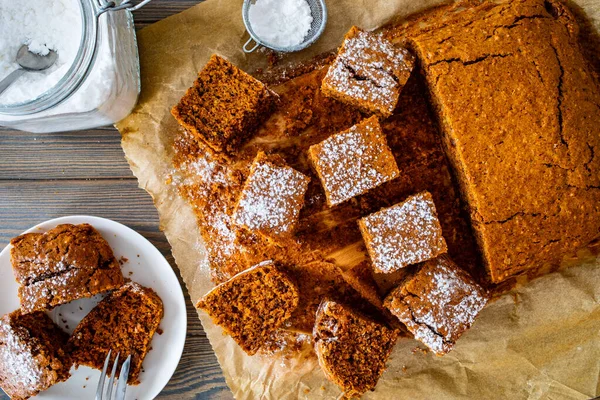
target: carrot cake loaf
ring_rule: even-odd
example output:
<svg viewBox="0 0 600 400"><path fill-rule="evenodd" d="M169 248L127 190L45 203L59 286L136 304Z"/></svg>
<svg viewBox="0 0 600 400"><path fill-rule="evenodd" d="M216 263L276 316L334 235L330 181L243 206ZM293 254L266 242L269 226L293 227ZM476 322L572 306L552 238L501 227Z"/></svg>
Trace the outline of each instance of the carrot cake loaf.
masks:
<svg viewBox="0 0 600 400"><path fill-rule="evenodd" d="M94 309L83 318L74 331L70 339L70 345L74 362L76 366L82 365L101 370L108 354L111 349L111 364L115 361L116 355L120 352L118 370L127 357L131 355L130 373L128 379L128 384L135 385L140 383L139 377L142 370L142 364L151 347L151 341L160 324L163 314L163 303L159 296L151 289L130 281L98 303Z"/></svg>
<svg viewBox="0 0 600 400"><path fill-rule="evenodd" d="M322 183L329 206L334 206L370 190L399 176L399 171L393 154L388 146L377 117L373 116L346 130L336 134L309 148L308 153L311 162Z"/></svg>
<svg viewBox="0 0 600 400"><path fill-rule="evenodd" d="M352 27L345 37L336 59L329 68L327 74L323 80L321 90L326 95L353 106L367 113L374 113L382 117L389 117L396 108L401 91L409 77L414 66L414 58L406 48L396 47L378 34L366 32L356 27Z"/></svg>
<svg viewBox="0 0 600 400"><path fill-rule="evenodd" d="M209 61L199 74L197 79L178 104L173 107L171 111L176 120L199 140L205 143L217 152L233 153L245 139L249 138L262 122L266 120L275 107L278 96L265 85L248 74L242 71L228 61L216 55L212 55Z"/></svg>
<svg viewBox="0 0 600 400"><path fill-rule="evenodd" d="M19 309L0 318L0 387L12 400L23 400L33 396L59 382L67 380L70 376L71 359L65 351L68 337L44 312L35 312L23 315Z"/></svg>
<svg viewBox="0 0 600 400"><path fill-rule="evenodd" d="M447 248L430 192L423 192L409 197L403 202L364 217L358 221L359 227L372 262L374 271L382 273L391 273L407 266L428 260L446 252Z"/></svg>
<svg viewBox="0 0 600 400"><path fill-rule="evenodd" d="M369 390L373 390L385 369L385 365L398 337L398 333L384 325L354 311L348 307L332 301L324 301L319 308L313 333L315 344L315 350L321 367L327 378L338 385L347 397L358 397Z"/></svg>
<svg viewBox="0 0 600 400"><path fill-rule="evenodd" d="M45 233L28 233L11 239L11 260L15 277L19 285L18 293L21 304L21 309L24 313L40 310L46 310L73 300L90 297L100 293L120 287L123 283L123 278L119 263L114 256L111 248L98 231L88 224L73 225L64 223Z"/></svg>
<svg viewBox="0 0 600 400"><path fill-rule="evenodd" d="M264 262L238 274L229 280L217 286L202 298L196 306L209 314L215 324L220 325L226 333L230 335L247 354L254 355L268 339L289 319L299 303L299 294L296 284L289 278L288 274L282 271L273 262Z"/></svg>
<svg viewBox="0 0 600 400"><path fill-rule="evenodd" d="M234 223L249 230L258 232L267 237L274 237L291 234L296 226L301 209L304 203L304 198L310 179L303 174L286 165L283 159L278 156L268 156L263 152L259 152L252 165L233 215Z"/></svg>
<svg viewBox="0 0 600 400"><path fill-rule="evenodd" d="M423 29L412 36L411 41L420 59L443 130L443 141L468 205L474 231L493 282L499 283L511 276L549 264L557 264L564 254L572 252L600 235L600 222L600 91L595 73L583 55L578 42L578 27L572 14L561 2L553 0L524 0L478 3L472 7L454 7L442 18L422 22Z"/></svg>
<svg viewBox="0 0 600 400"><path fill-rule="evenodd" d="M470 327L481 310L487 302L487 294L473 279L446 256L441 256L424 263L412 274L407 277L404 282L387 296L384 304L407 328L416 338L438 355L444 355L452 349L457 339Z"/></svg>

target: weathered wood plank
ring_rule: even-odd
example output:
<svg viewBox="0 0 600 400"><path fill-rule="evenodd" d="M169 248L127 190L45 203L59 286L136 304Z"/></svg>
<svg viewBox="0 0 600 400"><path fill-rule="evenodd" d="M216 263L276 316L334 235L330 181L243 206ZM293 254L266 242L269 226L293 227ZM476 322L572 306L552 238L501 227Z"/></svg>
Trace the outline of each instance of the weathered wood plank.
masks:
<svg viewBox="0 0 600 400"><path fill-rule="evenodd" d="M134 179L120 145L121 135L111 126L110 129L99 129L77 132L35 134L11 130L0 130L0 180L7 179L24 179L29 180L52 179L78 179L111 178L118 179L129 178Z"/></svg>

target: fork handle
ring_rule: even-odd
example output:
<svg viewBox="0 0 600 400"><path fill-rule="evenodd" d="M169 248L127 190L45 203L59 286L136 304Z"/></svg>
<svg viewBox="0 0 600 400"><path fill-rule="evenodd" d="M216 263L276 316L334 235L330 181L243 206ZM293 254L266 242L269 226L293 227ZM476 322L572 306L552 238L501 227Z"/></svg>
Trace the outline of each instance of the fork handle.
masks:
<svg viewBox="0 0 600 400"><path fill-rule="evenodd" d="M22 68L18 68L5 77L1 82L0 80L0 95L15 81L26 72L26 70Z"/></svg>

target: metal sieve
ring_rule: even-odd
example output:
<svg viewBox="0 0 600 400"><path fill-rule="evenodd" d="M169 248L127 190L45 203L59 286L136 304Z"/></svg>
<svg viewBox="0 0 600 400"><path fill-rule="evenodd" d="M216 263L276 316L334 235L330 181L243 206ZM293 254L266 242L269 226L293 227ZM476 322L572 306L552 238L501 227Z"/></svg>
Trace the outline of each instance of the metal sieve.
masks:
<svg viewBox="0 0 600 400"><path fill-rule="evenodd" d="M327 10L324 0L307 0L313 18L310 29L303 42L295 46L281 47L267 43L260 39L253 30L248 17L250 8L257 0L244 0L243 4L242 13L243 21L250 38L242 47L245 53L250 53L254 51L262 45L263 46L279 52L293 52L301 50L309 46L318 39L324 30L327 20ZM255 44L252 48L247 48L254 40Z"/></svg>

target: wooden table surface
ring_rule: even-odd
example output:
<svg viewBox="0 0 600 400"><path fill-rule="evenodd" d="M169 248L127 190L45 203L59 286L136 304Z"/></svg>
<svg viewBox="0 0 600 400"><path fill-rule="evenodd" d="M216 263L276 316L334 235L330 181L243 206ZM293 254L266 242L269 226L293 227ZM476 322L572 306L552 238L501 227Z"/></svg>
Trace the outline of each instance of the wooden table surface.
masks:
<svg viewBox="0 0 600 400"><path fill-rule="evenodd" d="M10 240L32 226L49 219L70 215L90 215L108 218L127 225L149 239L162 253L177 271L167 240L158 227L158 215L150 196L140 188L127 163L120 145L120 133L112 126L85 131L45 134L33 134L0 128L0 248L6 246ZM174 375L157 399L231 399L232 395L226 385L220 368L183 283L180 278L186 297L188 320L188 331L182 358ZM155 0L135 13L136 27L140 28L197 4L199 0ZM0 390L0 400L8 400L7 396Z"/></svg>

